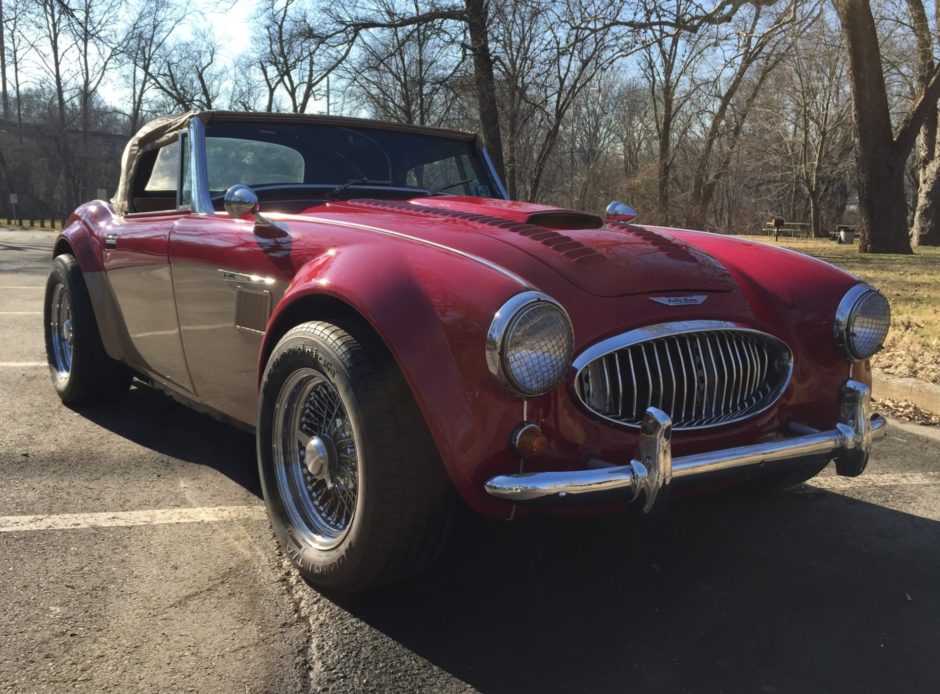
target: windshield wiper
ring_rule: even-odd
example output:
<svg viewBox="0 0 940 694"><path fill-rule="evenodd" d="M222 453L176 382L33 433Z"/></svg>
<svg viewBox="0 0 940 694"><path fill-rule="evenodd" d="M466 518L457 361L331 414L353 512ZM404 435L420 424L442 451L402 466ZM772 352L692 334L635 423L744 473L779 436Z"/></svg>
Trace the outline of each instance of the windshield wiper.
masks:
<svg viewBox="0 0 940 694"><path fill-rule="evenodd" d="M446 191L461 185L464 185L473 181L473 178L468 178L455 182L433 189L429 189L431 193L436 194L441 194Z"/></svg>
<svg viewBox="0 0 940 694"><path fill-rule="evenodd" d="M346 182L337 186L324 194L325 198L330 199L338 193L349 188L349 187L357 185L378 185L389 186L393 183L389 180L382 180L363 178L353 178L355 179L350 179Z"/></svg>

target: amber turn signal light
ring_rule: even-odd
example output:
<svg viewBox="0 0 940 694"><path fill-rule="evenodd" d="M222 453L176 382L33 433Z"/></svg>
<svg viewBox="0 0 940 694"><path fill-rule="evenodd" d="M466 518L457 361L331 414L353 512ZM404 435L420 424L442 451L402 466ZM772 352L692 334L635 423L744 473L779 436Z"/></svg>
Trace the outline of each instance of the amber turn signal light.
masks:
<svg viewBox="0 0 940 694"><path fill-rule="evenodd" d="M521 457L531 457L540 455L546 451L548 446L548 439L541 431L538 425L527 422L523 422L514 430L511 437L510 446L514 453Z"/></svg>

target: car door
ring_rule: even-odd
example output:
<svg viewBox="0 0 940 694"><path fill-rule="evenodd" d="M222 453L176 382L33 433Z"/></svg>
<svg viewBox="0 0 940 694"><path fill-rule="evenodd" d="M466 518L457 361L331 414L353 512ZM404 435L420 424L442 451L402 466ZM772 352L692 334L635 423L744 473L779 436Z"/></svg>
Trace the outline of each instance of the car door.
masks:
<svg viewBox="0 0 940 694"><path fill-rule="evenodd" d="M108 281L121 313L126 330L126 358L132 367L187 391L194 390L185 361L177 316L168 254L170 231L178 220L188 213L178 210L177 185L179 166L179 143L174 142L142 156L133 185L133 209L116 221L105 233L104 265Z"/></svg>
<svg viewBox="0 0 940 694"><path fill-rule="evenodd" d="M191 216L178 220L170 235L169 255L182 341L193 384L200 401L214 409L247 425L254 426L257 406L257 369L262 338L271 311L283 294L293 274L290 258L290 237L267 239L255 235L253 222L233 219L223 214Z"/></svg>

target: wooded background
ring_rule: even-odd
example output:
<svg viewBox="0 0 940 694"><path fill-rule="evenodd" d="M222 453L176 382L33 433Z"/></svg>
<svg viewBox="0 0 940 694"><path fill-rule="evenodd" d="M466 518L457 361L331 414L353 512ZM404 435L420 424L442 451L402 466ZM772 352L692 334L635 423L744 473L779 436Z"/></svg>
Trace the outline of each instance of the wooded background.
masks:
<svg viewBox="0 0 940 694"><path fill-rule="evenodd" d="M120 152L127 137L153 116L190 109L323 112L481 131L512 197L598 211L614 198L640 209L643 222L752 233L772 217L809 224L813 235L824 236L841 223L859 224L862 252L911 252L912 245L940 245L940 163L937 121L940 70L937 4L914 0L266 0L252 2L251 39L245 46L221 46L200 11L209 3L183 0L1 0L0 216L11 213L8 193L17 193L20 214L59 216L116 184Z"/></svg>

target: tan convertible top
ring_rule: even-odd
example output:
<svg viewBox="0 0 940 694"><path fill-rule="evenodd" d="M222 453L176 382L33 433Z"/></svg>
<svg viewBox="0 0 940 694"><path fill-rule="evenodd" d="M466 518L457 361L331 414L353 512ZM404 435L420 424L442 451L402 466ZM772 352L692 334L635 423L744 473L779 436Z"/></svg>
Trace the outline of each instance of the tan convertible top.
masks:
<svg viewBox="0 0 940 694"><path fill-rule="evenodd" d="M116 214L122 215L128 212L132 195L131 185L141 153L161 147L175 140L179 132L185 130L191 117L205 115L198 112L192 111L186 113L158 118L145 124L128 142L123 152L118 187L111 201Z"/></svg>
<svg viewBox="0 0 940 694"><path fill-rule="evenodd" d="M186 130L190 119L198 116L205 124L210 121L297 122L316 124L381 128L468 140L476 139L476 134L462 131L411 125L348 117L284 113L213 111L190 111L185 113L161 117L147 123L129 140L123 152L118 187L111 201L116 214L123 215L131 209L131 185L141 154L174 141L180 132Z"/></svg>

